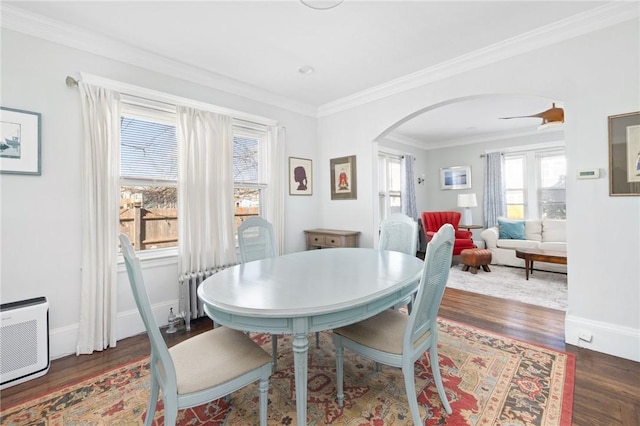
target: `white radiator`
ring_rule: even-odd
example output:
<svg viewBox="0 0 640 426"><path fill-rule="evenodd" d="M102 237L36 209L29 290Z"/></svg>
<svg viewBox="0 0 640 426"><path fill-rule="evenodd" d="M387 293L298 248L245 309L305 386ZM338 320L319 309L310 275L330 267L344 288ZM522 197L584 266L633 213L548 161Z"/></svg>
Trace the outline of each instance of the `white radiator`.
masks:
<svg viewBox="0 0 640 426"><path fill-rule="evenodd" d="M49 349L48 303L45 297L30 299L0 305L0 390L46 374L50 366Z"/></svg>
<svg viewBox="0 0 640 426"><path fill-rule="evenodd" d="M203 304L198 298L197 293L197 289L202 282L217 271L212 269L199 272L185 274L179 277L178 281L179 287L179 316L184 318L186 331L190 330L190 320L204 316L204 311Z"/></svg>

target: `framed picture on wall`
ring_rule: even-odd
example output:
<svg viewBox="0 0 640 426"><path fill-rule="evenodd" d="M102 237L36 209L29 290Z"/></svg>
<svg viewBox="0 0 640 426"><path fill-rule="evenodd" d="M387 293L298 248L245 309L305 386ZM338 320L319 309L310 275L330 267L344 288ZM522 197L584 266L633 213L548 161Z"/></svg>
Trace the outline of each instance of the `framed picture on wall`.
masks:
<svg viewBox="0 0 640 426"><path fill-rule="evenodd" d="M331 190L331 200L357 199L357 184L356 161L356 155L331 159L330 164Z"/></svg>
<svg viewBox="0 0 640 426"><path fill-rule="evenodd" d="M454 166L456 167L441 168L440 170L441 190L466 189L471 189L471 166Z"/></svg>
<svg viewBox="0 0 640 426"><path fill-rule="evenodd" d="M0 131L2 137L0 141L0 173L35 175L41 175L41 114L33 112L9 108L0 107Z"/></svg>
<svg viewBox="0 0 640 426"><path fill-rule="evenodd" d="M609 148L609 164L610 196L635 196L640 195L640 112L632 112L634 113L621 114L608 117Z"/></svg>
<svg viewBox="0 0 640 426"><path fill-rule="evenodd" d="M313 160L293 157L289 157L289 195L312 195L312 186L313 182L312 175L312 161Z"/></svg>

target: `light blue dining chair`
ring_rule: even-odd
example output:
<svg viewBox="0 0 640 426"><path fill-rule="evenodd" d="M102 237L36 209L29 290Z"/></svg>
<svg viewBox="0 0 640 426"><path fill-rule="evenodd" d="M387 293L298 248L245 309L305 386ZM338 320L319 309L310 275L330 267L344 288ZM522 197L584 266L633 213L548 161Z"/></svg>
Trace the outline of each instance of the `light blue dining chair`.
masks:
<svg viewBox="0 0 640 426"><path fill-rule="evenodd" d="M417 222L407 215L400 213L394 213L380 222L380 234L378 246L380 250L386 250L402 252L409 255L415 256L417 251L419 227Z"/></svg>
<svg viewBox="0 0 640 426"><path fill-rule="evenodd" d="M266 352L242 332L225 327L220 327L197 335L168 348L155 320L145 286L139 260L126 234L121 234L120 239L122 251L133 295L151 343L150 365L151 375L150 395L147 410L145 425L149 426L153 424L160 387L164 404L164 425L175 425L178 410L203 404L218 399L259 380L259 422L261 426L267 426L267 409L269 380L271 373L271 359Z"/></svg>
<svg viewBox="0 0 640 426"><path fill-rule="evenodd" d="M415 386L414 364L428 349L430 357L431 368L439 396L447 413L452 413L442 382L437 351L438 335L437 315L449 275L454 242L454 230L452 225L446 223L428 244L421 279L412 310L409 315L396 310L388 310L358 323L332 330L336 354L337 394L338 403L342 407L344 400L343 383L344 379L343 362L345 348L349 349L377 362L402 369L410 411L415 425L425 424L420 417Z"/></svg>
<svg viewBox="0 0 640 426"><path fill-rule="evenodd" d="M380 222L380 232L378 248L380 250L398 251L412 256L416 256L418 246L419 227L418 223L410 217L401 213L394 213ZM395 305L396 309L406 305L409 311L412 309L412 296Z"/></svg>
<svg viewBox="0 0 640 426"><path fill-rule="evenodd" d="M270 222L260 217L250 217L240 224L238 228L238 239L241 263L273 257L277 256L273 227Z"/></svg>
<svg viewBox="0 0 640 426"><path fill-rule="evenodd" d="M272 223L260 217L250 217L240 224L238 228L238 240L241 263L244 263L277 256L277 253ZM275 371L277 367L277 335L271 335L272 341L272 356L273 370ZM319 333L316 333L316 347L319 347Z"/></svg>
<svg viewBox="0 0 640 426"><path fill-rule="evenodd" d="M245 263L249 262L273 257L277 254L272 223L260 217L250 217L241 223L238 229L238 241L241 263ZM272 358L273 372L277 367L277 335L271 335L272 343Z"/></svg>

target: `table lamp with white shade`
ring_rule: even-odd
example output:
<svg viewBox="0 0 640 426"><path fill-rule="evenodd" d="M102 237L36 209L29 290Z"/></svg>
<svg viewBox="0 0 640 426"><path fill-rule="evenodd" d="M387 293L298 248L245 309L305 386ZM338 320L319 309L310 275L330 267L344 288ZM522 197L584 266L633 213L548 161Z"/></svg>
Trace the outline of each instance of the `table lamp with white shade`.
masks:
<svg viewBox="0 0 640 426"><path fill-rule="evenodd" d="M459 194L457 202L458 207L464 208L462 215L461 225L472 225L472 216L470 208L477 206L477 201L475 192L470 194Z"/></svg>

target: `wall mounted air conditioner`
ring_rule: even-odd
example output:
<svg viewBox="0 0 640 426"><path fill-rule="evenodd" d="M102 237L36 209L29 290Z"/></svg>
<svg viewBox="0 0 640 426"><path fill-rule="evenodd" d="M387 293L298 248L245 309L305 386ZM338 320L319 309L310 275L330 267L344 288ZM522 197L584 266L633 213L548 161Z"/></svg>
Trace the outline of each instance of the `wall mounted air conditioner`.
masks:
<svg viewBox="0 0 640 426"><path fill-rule="evenodd" d="M42 297L22 301L0 304L0 389L16 385L46 374L50 367L49 348L48 301Z"/></svg>

